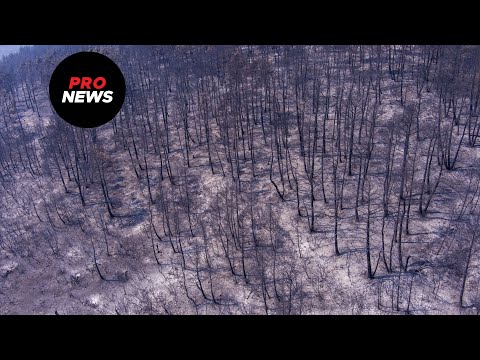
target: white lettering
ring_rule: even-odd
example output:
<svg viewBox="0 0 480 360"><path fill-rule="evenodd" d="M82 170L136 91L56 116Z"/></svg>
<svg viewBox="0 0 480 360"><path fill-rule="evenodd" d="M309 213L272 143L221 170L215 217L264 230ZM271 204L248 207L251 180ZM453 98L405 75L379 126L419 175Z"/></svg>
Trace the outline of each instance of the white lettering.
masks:
<svg viewBox="0 0 480 360"><path fill-rule="evenodd" d="M69 91L64 91L62 99L62 103L64 103L68 100L69 103L72 103L74 100L75 95L75 91L67 92Z"/></svg>
<svg viewBox="0 0 480 360"><path fill-rule="evenodd" d="M98 103L102 97L104 92L105 91L101 91L99 92L97 91L87 92L87 103L88 103L92 102L93 99L95 103Z"/></svg>
<svg viewBox="0 0 480 360"><path fill-rule="evenodd" d="M91 103L93 102L98 103L101 101L104 103L109 103L113 101L113 91L107 91L64 91L62 99L62 103Z"/></svg>
<svg viewBox="0 0 480 360"><path fill-rule="evenodd" d="M110 103L113 99L112 94L113 96L113 91L105 91L104 95L104 99L101 101L105 103Z"/></svg>
<svg viewBox="0 0 480 360"><path fill-rule="evenodd" d="M76 91L75 98L75 103L84 103L84 98L87 92L85 91Z"/></svg>

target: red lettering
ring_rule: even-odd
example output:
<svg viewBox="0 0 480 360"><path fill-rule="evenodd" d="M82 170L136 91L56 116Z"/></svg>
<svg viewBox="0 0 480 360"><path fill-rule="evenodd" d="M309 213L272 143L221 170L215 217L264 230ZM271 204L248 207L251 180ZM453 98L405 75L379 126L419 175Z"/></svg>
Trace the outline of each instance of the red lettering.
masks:
<svg viewBox="0 0 480 360"><path fill-rule="evenodd" d="M93 87L98 90L99 90L105 87L106 83L106 79L103 77L98 77L93 80L93 82L91 77L71 77L69 85L69 89L71 89L75 87L76 86L80 85L80 89L91 89L92 81L93 83Z"/></svg>
<svg viewBox="0 0 480 360"><path fill-rule="evenodd" d="M106 79L103 77L98 77L93 81L93 85L95 89L99 90L106 86ZM99 82L101 82L101 85L99 85Z"/></svg>
<svg viewBox="0 0 480 360"><path fill-rule="evenodd" d="M90 89L90 86L92 82L92 79L89 77L82 77L80 88L81 89Z"/></svg>
<svg viewBox="0 0 480 360"><path fill-rule="evenodd" d="M69 85L69 89L71 89L75 86L80 84L80 78L78 77L71 77Z"/></svg>

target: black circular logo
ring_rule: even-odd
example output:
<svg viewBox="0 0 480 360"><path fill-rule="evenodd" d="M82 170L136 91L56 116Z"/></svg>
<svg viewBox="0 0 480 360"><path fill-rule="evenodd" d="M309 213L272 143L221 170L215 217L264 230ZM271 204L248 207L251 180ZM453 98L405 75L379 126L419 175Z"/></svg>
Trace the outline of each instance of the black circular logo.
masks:
<svg viewBox="0 0 480 360"><path fill-rule="evenodd" d="M122 107L125 96L125 80L118 66L110 59L104 55L94 52L79 52L64 59L54 71L51 77L49 87L50 100L55 110L61 118L72 125L83 128L92 128L100 126L112 120Z"/></svg>

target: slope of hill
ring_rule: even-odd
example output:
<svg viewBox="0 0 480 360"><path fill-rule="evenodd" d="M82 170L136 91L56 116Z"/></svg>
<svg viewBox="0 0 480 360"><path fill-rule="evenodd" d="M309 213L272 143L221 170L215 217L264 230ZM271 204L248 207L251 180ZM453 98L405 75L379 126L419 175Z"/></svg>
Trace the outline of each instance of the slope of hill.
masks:
<svg viewBox="0 0 480 360"><path fill-rule="evenodd" d="M144 46L34 47L1 62L0 115L0 313L126 314L478 314L480 301L478 282L480 278L478 248L480 184L479 113L480 84L478 47L456 46ZM66 55L86 48L103 53L115 60L126 76L127 96L122 110L112 122L96 129L75 129L61 120L51 109L48 98L48 80L53 69Z"/></svg>
<svg viewBox="0 0 480 360"><path fill-rule="evenodd" d="M0 58L7 55L18 52L20 48L23 45L0 45Z"/></svg>

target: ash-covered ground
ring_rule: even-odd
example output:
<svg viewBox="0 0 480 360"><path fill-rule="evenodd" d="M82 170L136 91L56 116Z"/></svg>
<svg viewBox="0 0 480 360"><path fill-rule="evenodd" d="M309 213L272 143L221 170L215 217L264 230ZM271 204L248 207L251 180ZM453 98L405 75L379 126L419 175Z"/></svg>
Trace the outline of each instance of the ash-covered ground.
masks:
<svg viewBox="0 0 480 360"><path fill-rule="evenodd" d="M0 61L0 314L463 314L478 314L480 307L479 286L479 240L480 159L479 138L480 59L478 47L464 46L34 46ZM95 50L112 58L123 71L127 84L127 95L122 110L113 121L96 129L73 128L52 111L48 96L48 81L54 67L68 55L81 50Z"/></svg>

